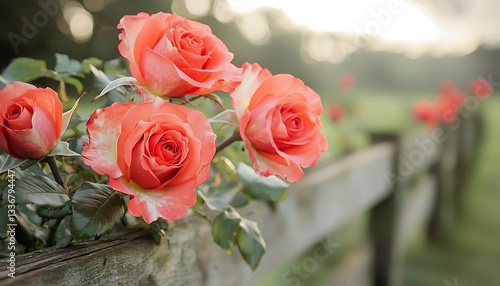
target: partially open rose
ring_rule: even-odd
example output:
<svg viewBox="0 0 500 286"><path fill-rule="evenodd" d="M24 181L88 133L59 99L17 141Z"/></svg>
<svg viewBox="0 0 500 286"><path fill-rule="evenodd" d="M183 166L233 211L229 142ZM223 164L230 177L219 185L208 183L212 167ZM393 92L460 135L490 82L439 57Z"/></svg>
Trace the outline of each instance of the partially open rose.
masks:
<svg viewBox="0 0 500 286"><path fill-rule="evenodd" d="M160 13L150 15L146 13L141 14L124 16L117 27L123 30L119 37L121 41L118 47L121 54L129 60L131 73L148 92L160 96L176 97L189 94L204 95L217 90L226 91L231 91L239 78L240 70L230 63L233 56L222 41L212 34L211 29L206 25L180 17L174 14Z"/></svg>
<svg viewBox="0 0 500 286"><path fill-rule="evenodd" d="M0 147L7 153L13 157L27 159L40 159L47 155L56 144L61 134L62 126L62 105L56 92L49 88L36 88L35 86L21 82L13 82L5 86L0 92L0 112L1 116L0 127Z"/></svg>
<svg viewBox="0 0 500 286"><path fill-rule="evenodd" d="M321 129L322 125L319 117L323 109L319 95L306 85L299 79L287 74L272 75L269 71L256 64L251 65L247 63L243 65L242 82L231 94L232 102L239 120L239 132L246 145L255 170L263 176L276 175L291 182L297 181L304 175L302 167L310 167L316 164L321 153L327 150L327 142Z"/></svg>
<svg viewBox="0 0 500 286"><path fill-rule="evenodd" d="M200 112L156 98L151 102L139 104L135 103L117 103L93 113L87 123L87 127L90 143L82 153L84 163L92 167L97 173L109 175L109 184L115 189L131 196L128 206L129 212L135 216L141 216L148 224L159 218L173 220L183 216L196 201L195 188L210 177L210 163L215 153L215 136L205 116Z"/></svg>

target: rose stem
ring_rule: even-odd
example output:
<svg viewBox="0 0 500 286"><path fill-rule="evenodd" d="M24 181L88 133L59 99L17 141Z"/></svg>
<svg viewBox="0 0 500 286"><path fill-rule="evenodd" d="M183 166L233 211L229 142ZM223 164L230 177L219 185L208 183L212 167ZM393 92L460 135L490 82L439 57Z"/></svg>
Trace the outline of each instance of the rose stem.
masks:
<svg viewBox="0 0 500 286"><path fill-rule="evenodd" d="M47 162L48 162L50 168L54 178L58 184L62 186L66 191L67 189L67 188L62 178L56 162L55 157L52 156Z"/></svg>
<svg viewBox="0 0 500 286"><path fill-rule="evenodd" d="M237 141L241 140L241 138L240 134L238 130L235 130L231 136L227 138L219 144L216 148L216 153L220 152L222 150L234 142Z"/></svg>

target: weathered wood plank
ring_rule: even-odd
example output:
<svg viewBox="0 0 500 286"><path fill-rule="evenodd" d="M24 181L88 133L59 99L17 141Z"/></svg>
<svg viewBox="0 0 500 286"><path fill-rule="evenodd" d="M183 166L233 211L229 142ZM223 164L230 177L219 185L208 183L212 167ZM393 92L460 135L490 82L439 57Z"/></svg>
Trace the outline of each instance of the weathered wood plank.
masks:
<svg viewBox="0 0 500 286"><path fill-rule="evenodd" d="M215 261L226 261L230 260L225 253L214 247L204 247L212 242L209 225L200 219L192 217L175 225L168 235L169 240L164 239L161 245L157 246L153 241L149 233L142 229L128 230L108 237L104 237L99 241L84 242L64 249L57 249L53 248L38 252L18 256L18 262L15 279L6 277L5 268L3 264L0 272L0 285L216 285L231 278L225 270L210 262ZM210 279L217 279L211 283Z"/></svg>
<svg viewBox="0 0 500 286"><path fill-rule="evenodd" d="M400 222L399 232L397 237L398 245L402 250L406 249L407 245L417 230L424 225L430 218L432 208L435 200L436 186L436 181L433 175L429 175L418 182L418 183L414 188L409 196L405 201L402 213L402 218Z"/></svg>
<svg viewBox="0 0 500 286"><path fill-rule="evenodd" d="M450 141L450 136L445 127L440 126L430 129L419 129L402 135L401 140L401 150L397 157L398 173L399 182L403 185L410 183L413 178L420 173L427 170L438 161L440 160L443 149L443 144Z"/></svg>
<svg viewBox="0 0 500 286"><path fill-rule="evenodd" d="M383 143L345 158L325 168L310 174L293 186L286 201L277 205L276 211L272 212L269 208L262 208L262 215L253 217L258 221L268 246L268 250L259 267L249 278L251 280L266 271L299 255L313 243L319 241L347 221L353 216L371 207L387 195L389 190L386 178L382 174L392 168L393 145L389 143Z"/></svg>
<svg viewBox="0 0 500 286"><path fill-rule="evenodd" d="M206 222L194 217L189 217L175 224L168 232L170 245L164 241L161 246L156 246L148 234L137 230L108 237L102 237L101 241L83 242L65 249L49 249L39 252L17 256L16 279L6 278L5 262L0 263L0 285L85 285L127 285L131 284L152 285L244 285L262 272L288 260L296 256L355 214L370 207L385 196L387 192L387 181L379 172L391 168L391 160L393 149L391 144L381 144L347 157L323 169L310 174L290 190L289 198L273 211L265 204L254 202L250 209L261 209L261 214L253 217L259 224L268 245L268 252L264 257L258 270L253 274L238 254L227 256L212 240L210 227Z"/></svg>

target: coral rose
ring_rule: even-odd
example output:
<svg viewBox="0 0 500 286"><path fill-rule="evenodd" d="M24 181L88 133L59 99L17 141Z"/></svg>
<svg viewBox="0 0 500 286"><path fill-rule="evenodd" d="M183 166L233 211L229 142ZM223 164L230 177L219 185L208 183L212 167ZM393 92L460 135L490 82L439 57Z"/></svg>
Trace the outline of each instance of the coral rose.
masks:
<svg viewBox="0 0 500 286"><path fill-rule="evenodd" d="M180 17L176 14L160 13L151 15L144 13L124 16L117 27L123 30L119 37L121 41L118 47L121 54L129 60L131 73L148 92L159 96L176 97L189 94L204 95L217 90L226 91L231 91L239 80L240 69L231 64L233 56L222 41L212 34L211 30L207 25Z"/></svg>
<svg viewBox="0 0 500 286"><path fill-rule="evenodd" d="M109 185L119 191L132 196L128 204L129 212L135 216L141 216L148 224L160 218L173 220L183 216L196 201L195 188L208 179L210 174L210 163L215 153L215 136L208 121L202 113L183 106L171 104L159 97L150 102L140 104L134 103L117 103L93 113L86 124L90 142L82 153L84 163L92 167L97 173L109 175Z"/></svg>
<svg viewBox="0 0 500 286"><path fill-rule="evenodd" d="M7 153L13 157L25 159L40 159L46 156L56 144L61 134L62 126L62 105L56 92L49 88L36 88L35 86L21 82L13 82L5 86L0 92L0 112L2 117L0 124L0 147Z"/></svg>
<svg viewBox="0 0 500 286"><path fill-rule="evenodd" d="M306 85L299 79L287 74L272 75L268 70L261 67L257 64L245 63L243 67L242 80L240 85L231 93L232 101L239 123L239 132L241 137L245 142L255 170L262 176L276 175L291 182L299 180L304 174L301 167L310 167L316 164L321 153L327 150L328 145L322 130L322 124L319 117L323 109L319 95Z"/></svg>

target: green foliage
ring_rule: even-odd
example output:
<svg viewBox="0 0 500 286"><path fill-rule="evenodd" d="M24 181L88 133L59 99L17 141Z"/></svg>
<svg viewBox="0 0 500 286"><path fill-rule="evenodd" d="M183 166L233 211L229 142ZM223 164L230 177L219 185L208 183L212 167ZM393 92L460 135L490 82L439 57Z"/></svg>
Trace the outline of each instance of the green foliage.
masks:
<svg viewBox="0 0 500 286"><path fill-rule="evenodd" d="M237 169L238 177L241 181L243 185L243 191L249 198L254 199L275 202L282 200L287 197L286 196L289 185L275 176L265 177L260 176L249 166L241 162L239 162Z"/></svg>
<svg viewBox="0 0 500 286"><path fill-rule="evenodd" d="M48 156L55 156L74 157L78 157L81 155L69 149L69 144L67 143L68 142L60 141L47 155Z"/></svg>
<svg viewBox="0 0 500 286"><path fill-rule="evenodd" d="M242 219L239 224L240 228L236 236L238 247L242 256L249 266L254 270L257 268L264 253L266 249L266 245L256 222L246 219Z"/></svg>
<svg viewBox="0 0 500 286"><path fill-rule="evenodd" d="M90 58L79 61L62 54L55 54L56 64L51 70L44 61L28 58L15 58L1 74L0 81L4 84L15 81L29 82L41 79L46 79L58 86L58 93L63 105L62 131L63 135L46 157L39 160L27 160L17 159L5 154L0 154L0 178L9 176L8 170L15 170L15 189L8 187L4 188L1 214L5 213L7 204L14 203L21 233L27 234L18 241L30 250L56 245L66 245L72 241L104 235L122 222L126 223L129 219L125 216L126 208L123 196L106 184L107 178L94 172L90 167L84 164L80 154L88 140L84 124L92 112L113 103L134 101L139 97L135 89L137 82L129 73L126 61L119 59L104 62L96 58ZM289 185L276 177L261 177L248 165L241 163L236 166L232 163L243 160L249 161L248 157L242 157L241 145L235 144L212 159L210 178L197 189L198 201L193 210L211 223L214 240L225 251L231 255L236 247L244 259L253 270L257 267L266 249L266 245L256 222L242 216L235 210L247 205L252 200L259 200L273 203L285 199ZM239 122L233 109L225 109L230 99L214 94L199 97L189 95L168 100L173 103L184 105L203 112L221 140L234 134ZM160 243L168 228L166 220L158 219L149 225L156 243ZM5 236L5 230L0 228L0 236ZM11 196L15 190L15 202ZM67 91L67 85L73 87ZM47 159L51 160L48 167ZM89 96L83 97L88 92Z"/></svg>
<svg viewBox="0 0 500 286"><path fill-rule="evenodd" d="M72 215L71 226L74 237L78 239L87 238L95 236L99 236L110 231L116 224L120 222L125 212L125 207L121 195L119 194L110 187L106 185L88 182L85 182L80 188L75 191L72 200Z"/></svg>
<svg viewBox="0 0 500 286"><path fill-rule="evenodd" d="M221 246L228 254L232 254L234 248L234 244L236 244L243 258L254 271L257 268L266 249L266 245L256 222L242 217L233 209L228 209L218 215L212 223L212 233L215 242Z"/></svg>
<svg viewBox="0 0 500 286"><path fill-rule="evenodd" d="M46 70L46 65L45 61L28 58L22 57L24 58L17 58L12 61L2 73L1 75L4 80L8 82L19 81L28 82L36 79L44 75L44 71Z"/></svg>
<svg viewBox="0 0 500 286"><path fill-rule="evenodd" d="M34 160L26 159L22 159L14 158L8 155L5 155L5 159L1 164L0 170L0 174L8 171L17 167L23 167L21 168L27 167L31 165L35 162Z"/></svg>
<svg viewBox="0 0 500 286"><path fill-rule="evenodd" d="M224 211L219 214L214 220L212 224L212 234L215 242L220 245L222 249L226 251L229 255L233 253L233 248L235 238L235 234L238 233L240 223L241 219L237 213L233 211Z"/></svg>
<svg viewBox="0 0 500 286"><path fill-rule="evenodd" d="M4 203L14 203L18 205L34 204L48 208L63 208L67 202L68 203L70 199L63 188L54 181L42 176L35 175L33 176L27 176L22 179L15 182L15 187L14 189L15 193L9 194L10 186L3 192L3 199ZM14 195L15 197L12 201L10 195Z"/></svg>
<svg viewBox="0 0 500 286"><path fill-rule="evenodd" d="M65 217L71 214L71 209L70 204L65 204L64 207L58 209L54 209L42 207L37 208L37 214L41 217L51 219L57 219Z"/></svg>

